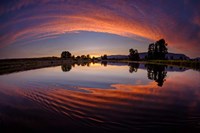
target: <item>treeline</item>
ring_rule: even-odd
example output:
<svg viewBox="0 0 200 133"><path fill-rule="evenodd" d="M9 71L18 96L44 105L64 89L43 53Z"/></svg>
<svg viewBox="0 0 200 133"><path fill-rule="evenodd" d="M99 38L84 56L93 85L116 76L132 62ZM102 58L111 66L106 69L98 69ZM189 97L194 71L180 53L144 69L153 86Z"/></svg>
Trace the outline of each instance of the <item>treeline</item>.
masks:
<svg viewBox="0 0 200 133"><path fill-rule="evenodd" d="M165 41L164 39L161 39L159 40L154 43L149 44L148 51L148 55L144 58L147 60L166 60L167 58L165 57L168 52L167 45L168 45ZM140 60L139 54L137 49L130 49L129 52L129 57L128 55L129 60L138 61Z"/></svg>
<svg viewBox="0 0 200 133"><path fill-rule="evenodd" d="M167 45L167 44L164 39L161 39L159 40L154 43L149 44L148 51L148 55L144 58L147 60L166 60L166 57L165 57L168 52ZM140 57L137 49L135 49L131 48L130 50L129 48L129 54L127 59L133 61L139 61L140 59ZM104 60L108 60L108 58L106 54L100 57L102 58L100 59Z"/></svg>
<svg viewBox="0 0 200 133"><path fill-rule="evenodd" d="M149 44L148 51L148 56L145 58L148 60L165 60L165 58L166 60L165 55L168 53L167 44L164 39L161 39L159 40L154 43ZM93 57L91 58L89 54L87 55L76 56L76 57L73 55L68 51L63 51L61 54L61 59L68 59L81 60L79 59L84 60L98 60L98 58ZM129 51L128 59L134 61L139 61L140 59L140 57L137 49L134 49L132 47ZM99 58L102 60L108 60L108 58L106 54L105 54Z"/></svg>
<svg viewBox="0 0 200 133"><path fill-rule="evenodd" d="M137 49L132 49L134 48L129 49L129 53L127 57L123 58L111 58L109 57L105 54L98 58L92 57L88 54L88 55L75 56L73 55L68 51L63 51L61 54L61 59L71 59L75 60L98 61L114 60L115 61L119 60L132 61L149 61L147 62L155 61L153 62L161 61L165 61L164 64L166 64L166 62L175 60L173 57L173 56L169 58L169 57L165 55L168 54L168 49L167 47L168 45L164 39L161 39L153 43L149 44L149 45L147 49L147 55L141 59L140 58L139 53ZM186 65L191 67L199 68L199 62L194 60L187 60L186 58L180 57L180 59L176 62L173 62L173 64L177 64L177 62L180 62L182 61L180 60L185 60L186 62L180 64L184 64L185 67Z"/></svg>
<svg viewBox="0 0 200 133"><path fill-rule="evenodd" d="M80 60L97 60L99 59L95 57L91 57L88 53L87 55L76 56L72 55L69 51L63 51L61 54L61 59L67 59Z"/></svg>

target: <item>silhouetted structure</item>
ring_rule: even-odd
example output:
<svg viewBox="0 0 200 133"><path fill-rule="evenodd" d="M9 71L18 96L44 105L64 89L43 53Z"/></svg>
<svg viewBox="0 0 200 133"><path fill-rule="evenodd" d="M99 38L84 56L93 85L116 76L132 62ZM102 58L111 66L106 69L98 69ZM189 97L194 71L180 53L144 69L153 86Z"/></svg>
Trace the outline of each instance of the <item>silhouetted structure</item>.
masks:
<svg viewBox="0 0 200 133"><path fill-rule="evenodd" d="M165 56L168 52L167 50L168 50L166 46L167 46L167 44L164 39L160 39L160 40L154 43L149 44L148 53L148 59L159 60L159 59L162 60L166 59Z"/></svg>
<svg viewBox="0 0 200 133"><path fill-rule="evenodd" d="M145 66L147 69L148 75L147 73L148 78L157 82L158 84L158 86L162 87L165 80L165 78L167 75L167 71L165 71L165 68L168 66L164 65L158 65L150 64L146 64Z"/></svg>
<svg viewBox="0 0 200 133"><path fill-rule="evenodd" d="M138 49L130 49L129 52L129 56L128 56L130 60L137 61L140 59L139 54L137 50Z"/></svg>

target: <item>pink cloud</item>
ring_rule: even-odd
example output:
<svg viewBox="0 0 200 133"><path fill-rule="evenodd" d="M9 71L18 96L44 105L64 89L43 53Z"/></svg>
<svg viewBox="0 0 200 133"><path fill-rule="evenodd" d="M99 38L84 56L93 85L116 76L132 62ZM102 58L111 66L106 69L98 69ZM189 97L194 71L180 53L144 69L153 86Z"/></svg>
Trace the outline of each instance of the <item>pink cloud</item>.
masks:
<svg viewBox="0 0 200 133"><path fill-rule="evenodd" d="M30 39L28 41L44 39L50 36L58 36L65 33L75 31L87 31L108 33L133 38L137 37L137 36L149 39L153 41L161 38L165 38L169 44L169 47L183 52L189 48L193 51L193 54L198 54L200 48L198 43L199 36L194 36L194 38L188 37L194 32L189 32L191 27L187 25L182 26L179 21L178 21L168 14L164 12L159 8L152 8L148 3L144 5L144 2L136 1L131 4L124 1L117 1L114 3L110 1L103 1L100 5L91 3L87 1L69 1L69 3L63 2L59 4L52 4L48 1L43 1L37 5L39 6L21 13L17 15L7 23L1 26L1 28L5 29L11 26L16 25L21 25L26 24L20 29L13 29L7 30L7 33L0 37L0 41L3 42L0 46L1 48L19 41ZM29 6L35 3L28 1L30 2L23 1L17 4L10 9L12 11L17 10L21 10L22 6L23 7ZM198 23L198 19L193 22ZM32 23L34 25L28 25Z"/></svg>

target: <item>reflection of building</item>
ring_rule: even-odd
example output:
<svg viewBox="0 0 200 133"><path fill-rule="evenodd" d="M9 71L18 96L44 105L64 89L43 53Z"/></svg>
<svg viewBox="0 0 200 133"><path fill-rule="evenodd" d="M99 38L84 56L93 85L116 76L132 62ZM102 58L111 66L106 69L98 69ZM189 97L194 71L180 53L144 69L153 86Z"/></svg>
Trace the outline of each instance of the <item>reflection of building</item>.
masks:
<svg viewBox="0 0 200 133"><path fill-rule="evenodd" d="M165 71L166 66L164 65L159 65L149 64L144 65L146 66L148 74L147 75L149 79L154 80L158 83L158 86L163 86L164 80L165 82L165 78L167 75L167 71Z"/></svg>

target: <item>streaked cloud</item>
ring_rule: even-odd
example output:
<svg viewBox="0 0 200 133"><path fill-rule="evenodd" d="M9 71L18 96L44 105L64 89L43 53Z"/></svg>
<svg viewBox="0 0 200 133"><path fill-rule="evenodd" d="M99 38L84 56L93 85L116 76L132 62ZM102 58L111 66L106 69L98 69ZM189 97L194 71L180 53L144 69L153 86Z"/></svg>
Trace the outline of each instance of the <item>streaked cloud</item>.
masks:
<svg viewBox="0 0 200 133"><path fill-rule="evenodd" d="M63 34L70 32L84 31L99 32L114 34L135 39L145 38L154 41L161 38L165 38L169 44L170 48L178 52L182 52L190 55L191 56L199 56L200 47L199 43L200 37L199 16L196 12L198 7L199 2L195 1L183 2L185 1L148 1L139 0L131 1L112 0L92 1L88 0L84 1L76 0L70 0L66 1L62 0L54 2L50 0L38 1L29 1L21 0L17 2L2 3L0 14L3 19L0 22L1 26L0 27L0 48L11 46L16 43L30 44L31 42L43 40L51 38L55 38ZM189 49L192 51L185 51Z"/></svg>

